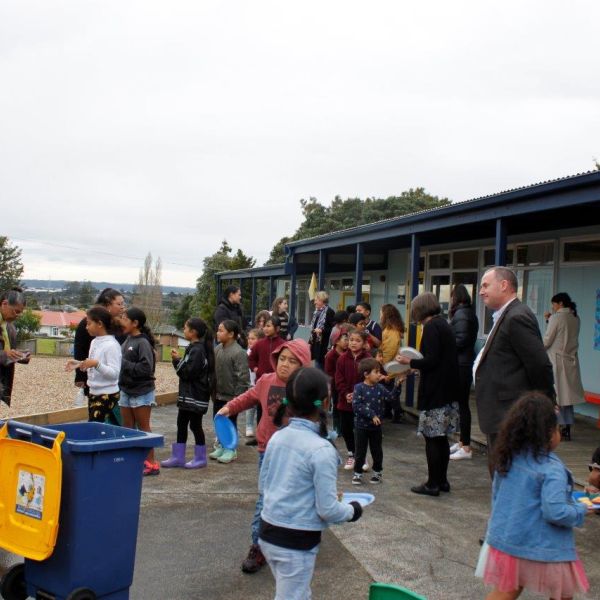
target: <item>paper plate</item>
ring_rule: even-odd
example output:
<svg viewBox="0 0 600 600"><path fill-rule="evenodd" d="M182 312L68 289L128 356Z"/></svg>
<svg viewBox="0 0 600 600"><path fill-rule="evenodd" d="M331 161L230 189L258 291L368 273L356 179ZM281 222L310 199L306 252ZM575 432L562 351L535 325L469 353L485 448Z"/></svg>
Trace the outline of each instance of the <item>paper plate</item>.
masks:
<svg viewBox="0 0 600 600"><path fill-rule="evenodd" d="M353 501L358 502L361 506L365 507L373 502L375 498L372 494L368 493L344 493L342 497L342 501L348 504Z"/></svg>
<svg viewBox="0 0 600 600"><path fill-rule="evenodd" d="M598 496L597 494L592 496L593 497L587 496L589 495L584 492L573 492L572 495L573 500L580 503L582 498L589 498L590 500L594 497ZM600 504L595 504L596 503L592 504L592 506L595 510L599 510L600 508Z"/></svg>
<svg viewBox="0 0 600 600"><path fill-rule="evenodd" d="M396 375L404 372L410 369L410 365L406 364L402 364L394 360L384 364L384 368L387 374L392 375Z"/></svg>
<svg viewBox="0 0 600 600"><path fill-rule="evenodd" d="M402 347L399 352L402 355L408 358L413 359L423 359L423 355L417 350L415 348L409 347Z"/></svg>
<svg viewBox="0 0 600 600"><path fill-rule="evenodd" d="M238 443L238 433L236 427L229 418L223 415L216 415L214 419L214 426L216 435L218 440L223 447L230 450L236 450Z"/></svg>

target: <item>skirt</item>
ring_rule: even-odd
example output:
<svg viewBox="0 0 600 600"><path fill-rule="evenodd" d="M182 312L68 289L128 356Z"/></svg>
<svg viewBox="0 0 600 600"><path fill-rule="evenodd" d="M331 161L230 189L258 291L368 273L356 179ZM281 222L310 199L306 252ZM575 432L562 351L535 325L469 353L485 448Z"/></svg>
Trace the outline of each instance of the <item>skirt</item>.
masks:
<svg viewBox="0 0 600 600"><path fill-rule="evenodd" d="M448 435L457 431L459 424L459 417L458 404L454 402L440 408L430 409L431 410L420 411L417 433L426 437L435 437Z"/></svg>
<svg viewBox="0 0 600 600"><path fill-rule="evenodd" d="M587 593L589 585L582 562L578 559L571 562L541 562L515 557L500 551L485 543L482 548L477 569L476 575L482 577L485 584L493 586L502 592L510 592L523 588L531 592L544 595L548 598L561 598L572 597L577 593Z"/></svg>

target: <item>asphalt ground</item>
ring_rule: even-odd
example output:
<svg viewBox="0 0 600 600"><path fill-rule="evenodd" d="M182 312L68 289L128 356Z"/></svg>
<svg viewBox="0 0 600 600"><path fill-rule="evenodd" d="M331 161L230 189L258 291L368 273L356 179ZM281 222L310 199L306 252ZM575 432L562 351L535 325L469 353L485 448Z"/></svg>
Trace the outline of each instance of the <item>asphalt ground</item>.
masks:
<svg viewBox="0 0 600 600"><path fill-rule="evenodd" d="M474 575L479 549L478 539L484 534L489 511L490 482L487 472L487 458L481 450L475 452L472 460L451 462L449 475L452 491L437 498L419 496L410 492L410 487L426 479L426 465L423 440L416 436L414 422L398 425L384 422L384 482L377 487L367 483L360 488L351 485L351 472L340 469L339 486L340 491L371 491L377 498L360 521L330 528L324 535L313 581L313 599L318 600L367 600L369 584L374 580L400 584L432 600L483 599L487 590ZM207 468L198 470L163 469L159 476L144 479L134 582L130 597L135 600L202 599L210 600L269 599L274 597L274 582L267 567L255 575L242 574L239 566L250 545L249 529L257 491L257 456L255 447L245 447L243 435L237 461L225 466L211 461ZM577 545L591 584L590 598L600 598L600 566L597 561L600 517L591 514L576 535ZM166 447L156 452L159 459L165 458L175 434L176 407L156 408L153 414L154 431L165 434ZM206 418L205 429L209 444L214 439L211 420ZM15 560L0 553L0 567ZM526 593L521 596L526 599L537 597ZM241 415L240 432L245 421Z"/></svg>

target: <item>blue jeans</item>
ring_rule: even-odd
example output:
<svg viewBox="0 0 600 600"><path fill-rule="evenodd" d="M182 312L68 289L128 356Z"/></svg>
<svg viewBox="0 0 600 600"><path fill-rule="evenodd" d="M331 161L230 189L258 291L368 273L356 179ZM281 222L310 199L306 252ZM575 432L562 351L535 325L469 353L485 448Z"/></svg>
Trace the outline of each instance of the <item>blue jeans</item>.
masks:
<svg viewBox="0 0 600 600"><path fill-rule="evenodd" d="M314 570L316 558L319 549L318 545L310 550L296 550L285 548L268 543L261 539L259 543L261 550L265 557L276 582L276 593L275 600L310 600L312 596L310 586Z"/></svg>
<svg viewBox="0 0 600 600"><path fill-rule="evenodd" d="M260 519L263 506L263 495L259 493L255 508L255 512L253 518L251 526L251 532L252 544L258 544L259 533ZM264 452L258 452L258 473L260 478L260 472L262 465L264 457Z"/></svg>

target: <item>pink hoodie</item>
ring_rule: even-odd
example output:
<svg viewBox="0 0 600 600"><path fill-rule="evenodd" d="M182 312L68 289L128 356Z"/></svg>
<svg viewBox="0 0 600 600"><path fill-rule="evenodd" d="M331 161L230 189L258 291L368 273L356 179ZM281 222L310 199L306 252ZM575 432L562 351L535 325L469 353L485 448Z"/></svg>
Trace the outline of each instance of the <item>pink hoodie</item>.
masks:
<svg viewBox="0 0 600 600"><path fill-rule="evenodd" d="M264 452L269 439L278 429L273 422L273 418L285 394L286 381L281 380L277 375L276 370L277 362L280 352L287 347L300 362L302 366L308 366L310 362L310 346L303 340L299 339L285 342L271 354L271 363L275 372L262 375L257 381L255 386L230 401L226 405L232 416L259 404L261 405L263 413L256 432L259 452Z"/></svg>

